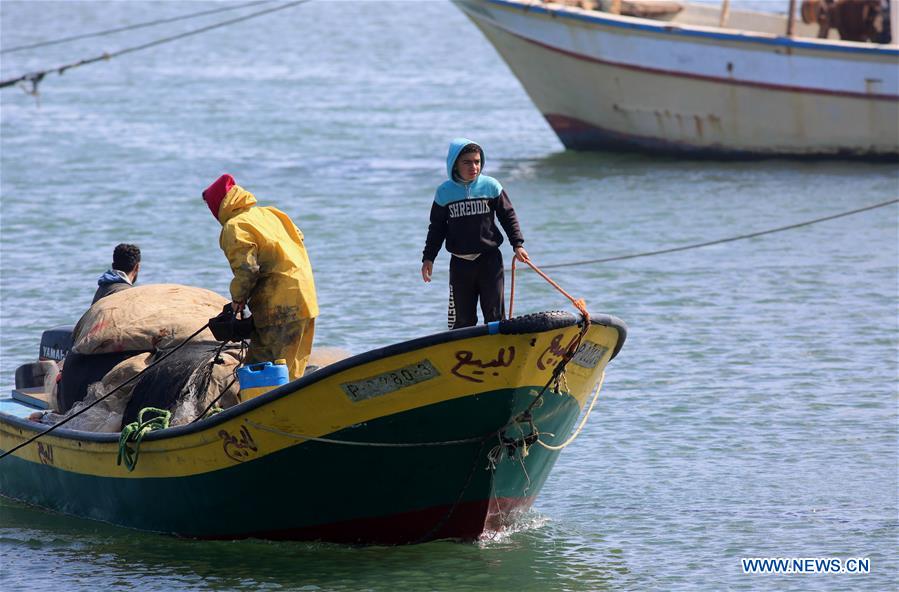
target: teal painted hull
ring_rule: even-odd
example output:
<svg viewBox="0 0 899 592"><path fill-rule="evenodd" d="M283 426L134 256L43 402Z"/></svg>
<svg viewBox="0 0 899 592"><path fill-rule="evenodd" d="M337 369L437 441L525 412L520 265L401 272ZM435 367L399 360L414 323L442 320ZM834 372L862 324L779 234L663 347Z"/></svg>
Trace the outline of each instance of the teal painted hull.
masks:
<svg viewBox="0 0 899 592"><path fill-rule="evenodd" d="M229 539L246 537L376 543L406 543L442 538L475 539L485 531L501 528L515 511L528 507L542 487L559 453L534 445L522 456L522 436L531 433L527 423L505 429L505 445L496 431L513 421L533 400L534 388L526 387L461 398L386 417L328 435L328 439L361 442L436 442L474 438L478 441L450 445L403 447L353 446L299 439L296 445L229 468L191 476L160 478L119 478L82 475L12 457L5 459L0 476L0 488L6 496L42 507L131 528L199 538ZM579 412L573 397L548 392L532 413L540 431L567 435Z"/></svg>

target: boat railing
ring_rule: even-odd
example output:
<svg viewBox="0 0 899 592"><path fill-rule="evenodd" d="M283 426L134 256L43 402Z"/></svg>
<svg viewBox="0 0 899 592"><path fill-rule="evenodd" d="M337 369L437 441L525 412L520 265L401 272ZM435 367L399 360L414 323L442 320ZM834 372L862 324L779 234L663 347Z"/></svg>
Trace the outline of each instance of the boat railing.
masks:
<svg viewBox="0 0 899 592"><path fill-rule="evenodd" d="M881 44L896 44L888 38L890 30L895 31L898 27L899 0L891 2L889 14L882 12L876 0L783 0L783 13L765 12L733 8L730 0L721 0L720 4L704 4L674 0L539 0L543 3L583 10L667 22L680 25L717 28L792 37L867 42ZM858 13L853 21L865 21L864 32L861 24L847 25L848 19L843 17L843 24L838 26L839 17L834 14L838 11Z"/></svg>

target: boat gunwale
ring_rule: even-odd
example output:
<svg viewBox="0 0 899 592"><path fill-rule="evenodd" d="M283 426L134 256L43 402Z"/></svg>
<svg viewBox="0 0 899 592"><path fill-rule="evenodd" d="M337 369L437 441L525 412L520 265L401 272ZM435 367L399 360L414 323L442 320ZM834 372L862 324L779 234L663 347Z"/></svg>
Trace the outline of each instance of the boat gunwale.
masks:
<svg viewBox="0 0 899 592"><path fill-rule="evenodd" d="M538 5L519 0L481 0L487 3L524 12L535 12L555 18L559 17L591 23L597 23L612 27L645 31L665 35L692 37L776 46L842 53L856 53L899 57L899 45L874 44L863 42L807 38L797 39L782 35L741 29L732 32L728 29L698 25L674 24L669 22L593 11L597 14L588 14L582 9L561 5L549 8L542 4ZM468 3L464 0L453 0L464 7Z"/></svg>
<svg viewBox="0 0 899 592"><path fill-rule="evenodd" d="M580 320L571 313L565 313L568 317L564 325L547 326L530 331L510 330L503 330L516 321L533 315L527 315L481 325L437 333L367 351L336 362L265 393L250 400L231 407L206 419L180 426L149 432L142 441L164 440L192 434L204 431L278 399L282 398L346 370L376 361L431 346L493 334L506 334L539 333L566 328L580 324ZM93 432L60 428L52 432L54 437L84 442L99 443L119 442L119 432ZM591 324L613 328L618 331L619 339L609 359L614 359L623 345L627 335L627 325L620 319L612 315L601 314L589 317ZM46 432L46 425L0 411L0 422L35 432Z"/></svg>

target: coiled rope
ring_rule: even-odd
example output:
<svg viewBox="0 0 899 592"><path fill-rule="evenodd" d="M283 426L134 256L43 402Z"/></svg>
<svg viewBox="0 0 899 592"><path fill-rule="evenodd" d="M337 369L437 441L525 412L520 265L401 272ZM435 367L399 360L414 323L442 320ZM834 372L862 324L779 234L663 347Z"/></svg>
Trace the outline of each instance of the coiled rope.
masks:
<svg viewBox="0 0 899 592"><path fill-rule="evenodd" d="M268 14L297 6L311 0L296 0L286 4L253 13L176 35L150 42L111 53L104 53L97 57L85 59L58 67L25 74L16 78L0 81L0 89L24 82L32 84L31 90L24 89L28 94L38 95L38 86L46 75L54 71L61 76L65 71L100 61L107 61L117 57L175 41L212 30Z"/></svg>
<svg viewBox="0 0 899 592"><path fill-rule="evenodd" d="M122 430L119 442L119 448L116 465L124 464L129 472L133 471L137 464L141 442L146 434L152 431L168 428L172 413L169 411L152 407L148 407L140 410L137 421L126 425ZM143 419L145 413L156 413L155 417L147 420Z"/></svg>
<svg viewBox="0 0 899 592"><path fill-rule="evenodd" d="M197 12L175 17L160 19L117 28L76 35L67 37L8 48L0 50L0 54L12 53L29 49L34 49L88 38L104 36L122 32L190 19L211 14L241 9L270 2L272 0L258 0L256 1L234 6L230 6Z"/></svg>

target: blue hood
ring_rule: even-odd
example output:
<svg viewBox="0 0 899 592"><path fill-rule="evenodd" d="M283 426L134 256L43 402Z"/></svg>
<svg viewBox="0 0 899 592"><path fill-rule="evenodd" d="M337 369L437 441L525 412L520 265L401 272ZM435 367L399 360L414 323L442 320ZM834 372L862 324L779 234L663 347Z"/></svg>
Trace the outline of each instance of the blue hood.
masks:
<svg viewBox="0 0 899 592"><path fill-rule="evenodd" d="M485 154L483 149L478 143L468 139L460 137L452 140L449 147L446 164L448 178L452 181L458 183L453 172L454 166L459 155L463 148L469 144L474 144L479 147L481 156L481 171L482 173L485 165ZM473 181L477 182L477 178Z"/></svg>
<svg viewBox="0 0 899 592"><path fill-rule="evenodd" d="M100 276L97 282L98 286L103 286L118 283L125 283L131 285L131 282L125 273L121 271L113 269L109 269Z"/></svg>

